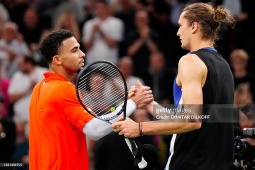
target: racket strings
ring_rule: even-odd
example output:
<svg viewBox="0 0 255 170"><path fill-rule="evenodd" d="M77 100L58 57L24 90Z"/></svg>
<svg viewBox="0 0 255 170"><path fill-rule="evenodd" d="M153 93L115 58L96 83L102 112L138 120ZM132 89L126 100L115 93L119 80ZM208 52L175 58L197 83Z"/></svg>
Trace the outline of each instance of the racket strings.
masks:
<svg viewBox="0 0 255 170"><path fill-rule="evenodd" d="M93 65L84 72L82 76L79 77L78 90L81 98L84 105L90 108L93 112L95 114L100 118L108 120L115 116L118 111L114 111L123 104L125 100L125 94L126 89L124 84L123 79L119 71L112 65L103 63Z"/></svg>

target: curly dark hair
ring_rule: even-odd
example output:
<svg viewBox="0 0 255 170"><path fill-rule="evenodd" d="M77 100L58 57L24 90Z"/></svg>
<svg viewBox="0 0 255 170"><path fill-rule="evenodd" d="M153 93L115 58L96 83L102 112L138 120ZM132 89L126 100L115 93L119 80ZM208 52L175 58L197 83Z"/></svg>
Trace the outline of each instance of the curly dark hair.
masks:
<svg viewBox="0 0 255 170"><path fill-rule="evenodd" d="M40 52L41 54L48 64L51 64L52 62L53 56L57 55L59 51L60 46L61 46L63 41L69 38L74 37L73 33L71 31L63 29L59 29L61 30L54 31L52 32L43 39L39 47Z"/></svg>

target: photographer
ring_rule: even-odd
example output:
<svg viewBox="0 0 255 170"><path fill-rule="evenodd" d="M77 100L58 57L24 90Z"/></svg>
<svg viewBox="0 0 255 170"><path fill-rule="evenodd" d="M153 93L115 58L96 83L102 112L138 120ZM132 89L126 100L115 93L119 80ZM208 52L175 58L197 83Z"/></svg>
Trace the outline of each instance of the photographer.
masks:
<svg viewBox="0 0 255 170"><path fill-rule="evenodd" d="M245 83L241 83L243 84L238 85L235 91L234 99L234 103L237 107L237 122L234 130L235 134L235 141L234 145L235 149L235 166L237 170L254 170L255 168L255 107L253 104L253 99L251 93L249 89L249 84Z"/></svg>
<svg viewBox="0 0 255 170"><path fill-rule="evenodd" d="M245 142L246 142L251 146L255 148L255 138L249 138L249 137L242 140Z"/></svg>

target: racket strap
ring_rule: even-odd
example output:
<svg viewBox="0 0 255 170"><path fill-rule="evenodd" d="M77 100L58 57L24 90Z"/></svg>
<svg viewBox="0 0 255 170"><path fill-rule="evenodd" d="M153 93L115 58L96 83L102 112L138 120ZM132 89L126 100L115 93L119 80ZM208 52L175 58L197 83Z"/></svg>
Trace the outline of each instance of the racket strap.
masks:
<svg viewBox="0 0 255 170"><path fill-rule="evenodd" d="M143 154L143 150L146 149L153 152L157 152L160 150L157 147L151 144L142 144L139 140L138 138L132 138L134 139L130 139L130 141L132 149L133 154L135 158L134 161L134 165L136 166L141 162Z"/></svg>

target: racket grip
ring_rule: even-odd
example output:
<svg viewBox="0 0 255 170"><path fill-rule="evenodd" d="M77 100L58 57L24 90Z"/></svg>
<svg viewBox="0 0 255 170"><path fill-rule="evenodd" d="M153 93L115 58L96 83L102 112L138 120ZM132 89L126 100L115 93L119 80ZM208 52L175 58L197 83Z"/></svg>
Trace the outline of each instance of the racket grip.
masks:
<svg viewBox="0 0 255 170"><path fill-rule="evenodd" d="M138 163L138 167L141 169L145 168L147 165L147 163L143 157L142 158L141 162ZM133 154L132 151L132 149L131 144L128 138L125 138L125 140L132 154Z"/></svg>

